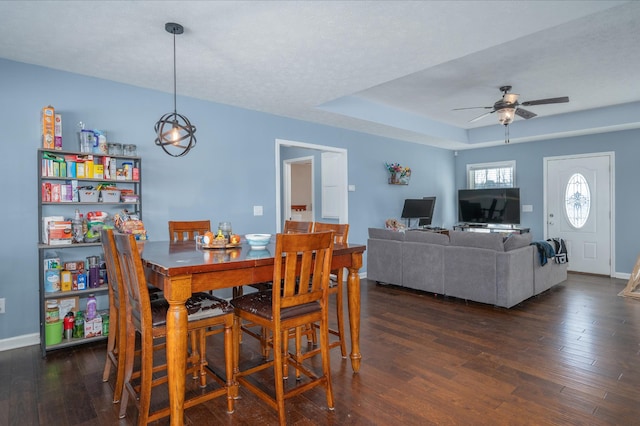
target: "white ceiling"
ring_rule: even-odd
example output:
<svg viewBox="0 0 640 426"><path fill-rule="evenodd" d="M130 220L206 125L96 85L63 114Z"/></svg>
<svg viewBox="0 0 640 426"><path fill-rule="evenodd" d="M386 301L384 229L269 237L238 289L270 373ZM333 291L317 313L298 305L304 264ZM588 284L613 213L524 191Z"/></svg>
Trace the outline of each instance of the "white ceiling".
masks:
<svg viewBox="0 0 640 426"><path fill-rule="evenodd" d="M525 107L539 116L529 120L518 118L510 127L511 143L545 138L640 127L640 1L501 1L38 1L0 1L0 57L173 93L173 36L164 30L165 22L177 22L185 26L185 34L176 36L178 94L323 124L452 149L462 149L504 143L504 129L493 114L472 124L468 121L486 111L482 110L451 111L459 107L492 106L500 97L499 86L510 84L523 101L569 95L570 103Z"/></svg>

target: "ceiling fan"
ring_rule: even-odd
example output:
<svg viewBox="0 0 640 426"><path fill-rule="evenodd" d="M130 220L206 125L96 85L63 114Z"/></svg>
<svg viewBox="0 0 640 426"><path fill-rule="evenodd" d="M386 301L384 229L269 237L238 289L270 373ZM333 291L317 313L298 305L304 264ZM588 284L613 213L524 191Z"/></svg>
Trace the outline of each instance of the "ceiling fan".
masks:
<svg viewBox="0 0 640 426"><path fill-rule="evenodd" d="M526 119L534 118L537 114L520 107L523 106L532 106L545 104L564 103L569 102L569 98L565 96L561 97L542 99L522 102L518 102L519 94L509 93L512 87L511 85L500 86L500 91L503 92L502 98L495 102L493 106L461 108L457 108L453 110L479 109L477 108L490 109L492 110L469 121L475 122L497 111L500 124L507 126L513 121L516 115Z"/></svg>

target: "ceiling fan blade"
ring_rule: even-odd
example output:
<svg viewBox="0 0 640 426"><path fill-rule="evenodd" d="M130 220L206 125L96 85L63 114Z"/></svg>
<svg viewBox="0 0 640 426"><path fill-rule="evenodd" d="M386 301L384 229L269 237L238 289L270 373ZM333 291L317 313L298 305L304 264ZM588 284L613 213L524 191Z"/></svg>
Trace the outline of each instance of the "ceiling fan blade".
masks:
<svg viewBox="0 0 640 426"><path fill-rule="evenodd" d="M474 107L456 108L451 110L454 111L461 110L476 109L490 109L494 107L488 106L480 106L478 107Z"/></svg>
<svg viewBox="0 0 640 426"><path fill-rule="evenodd" d="M515 112L515 114L525 119L529 119L537 116L538 115L532 112L521 108L517 108Z"/></svg>
<svg viewBox="0 0 640 426"><path fill-rule="evenodd" d="M566 97L561 97L544 99L522 102L521 105L525 106L529 106L545 104L564 103L569 102L569 98L565 96Z"/></svg>
<svg viewBox="0 0 640 426"><path fill-rule="evenodd" d="M485 113L469 121L469 123L472 123L478 121L486 116L487 116L495 112L495 110L492 110L492 111Z"/></svg>

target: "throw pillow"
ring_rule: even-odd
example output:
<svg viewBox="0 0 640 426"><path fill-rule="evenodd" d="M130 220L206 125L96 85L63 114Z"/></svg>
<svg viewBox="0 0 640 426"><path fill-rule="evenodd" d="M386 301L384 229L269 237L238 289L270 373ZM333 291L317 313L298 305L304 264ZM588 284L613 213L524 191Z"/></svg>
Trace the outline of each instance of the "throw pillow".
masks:
<svg viewBox="0 0 640 426"><path fill-rule="evenodd" d="M517 249L524 247L529 246L532 240L532 236L529 232L524 234L512 234L505 240L504 245L504 250L509 251Z"/></svg>

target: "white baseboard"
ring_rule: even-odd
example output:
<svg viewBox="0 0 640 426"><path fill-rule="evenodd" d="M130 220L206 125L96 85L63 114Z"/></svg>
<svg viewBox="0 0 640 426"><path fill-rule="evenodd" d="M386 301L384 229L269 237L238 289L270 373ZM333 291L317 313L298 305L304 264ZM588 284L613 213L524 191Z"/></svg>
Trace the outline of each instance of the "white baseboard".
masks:
<svg viewBox="0 0 640 426"><path fill-rule="evenodd" d="M24 335L0 340L0 351L4 351L23 347L40 344L40 336L38 333Z"/></svg>
<svg viewBox="0 0 640 426"><path fill-rule="evenodd" d="M614 274L614 278L623 279L629 280L631 276L631 274L629 273L623 273L617 272L615 273Z"/></svg>

